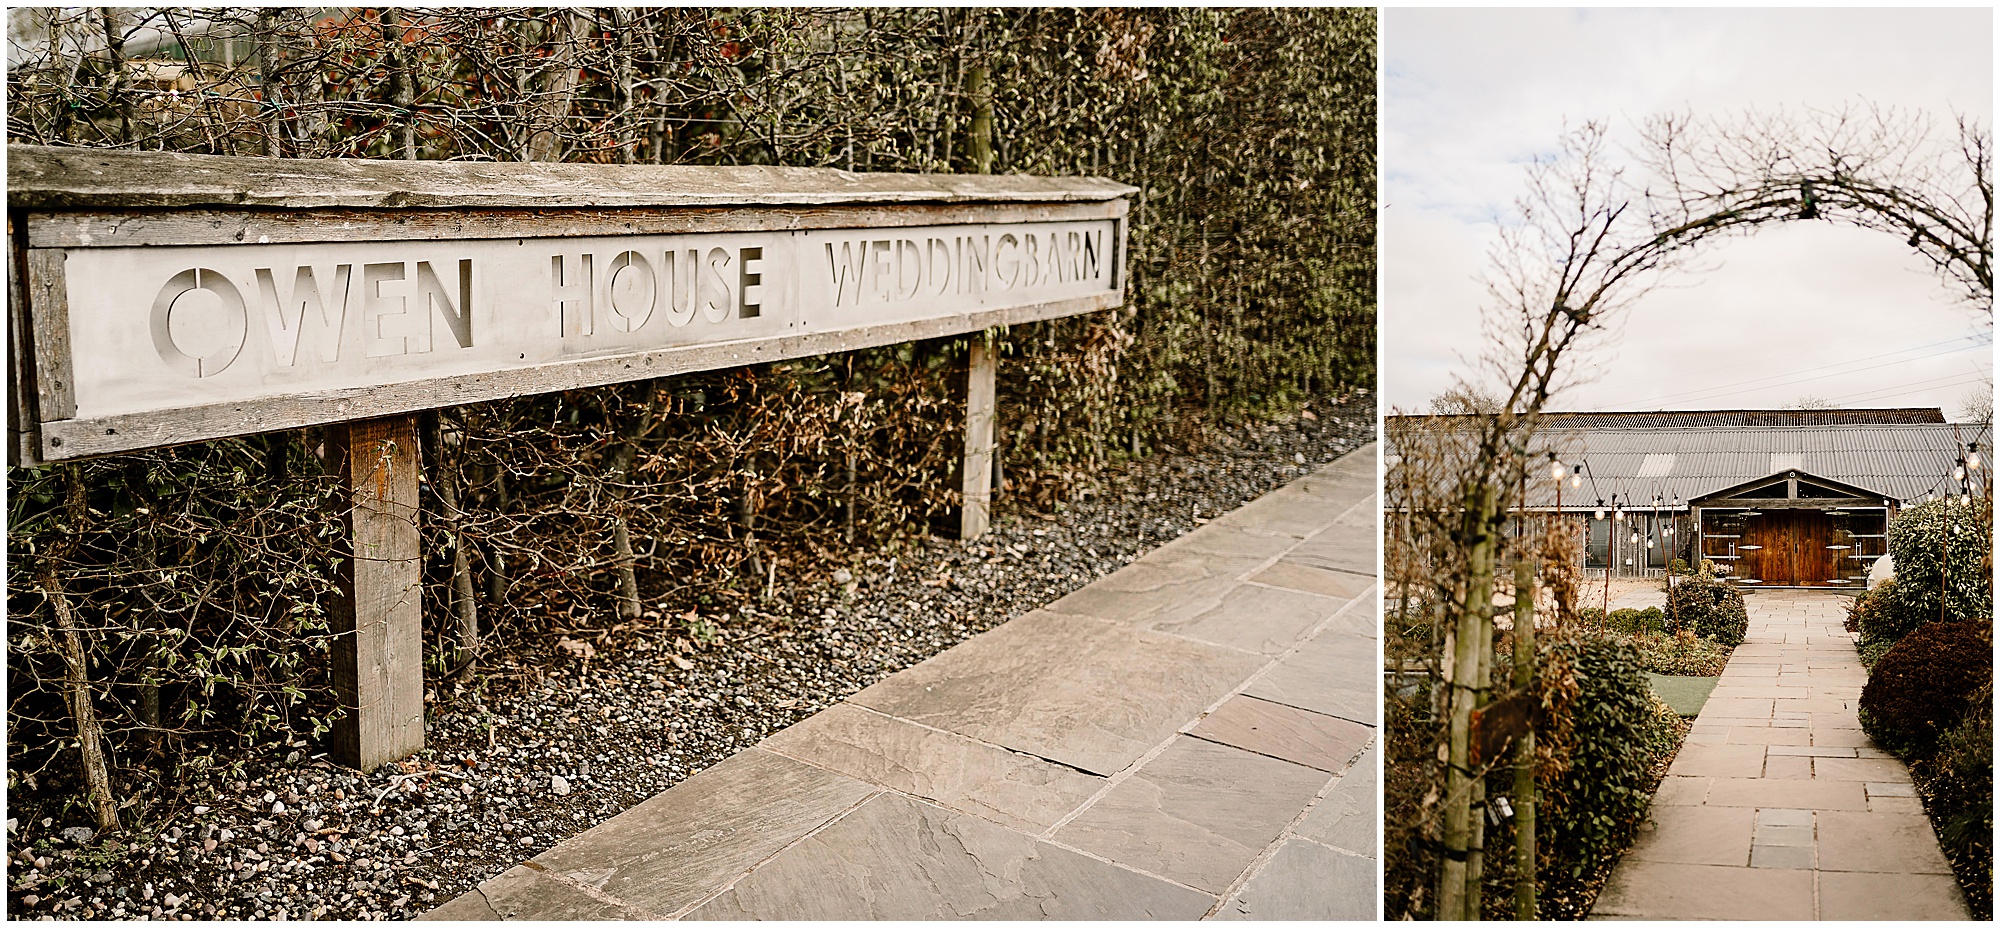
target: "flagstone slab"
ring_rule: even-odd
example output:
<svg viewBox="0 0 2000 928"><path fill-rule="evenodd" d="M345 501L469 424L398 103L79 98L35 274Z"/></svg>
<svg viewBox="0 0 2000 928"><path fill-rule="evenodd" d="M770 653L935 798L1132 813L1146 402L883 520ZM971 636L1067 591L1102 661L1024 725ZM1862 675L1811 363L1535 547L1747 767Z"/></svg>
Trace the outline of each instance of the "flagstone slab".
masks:
<svg viewBox="0 0 2000 928"><path fill-rule="evenodd" d="M1631 859L1652 862L1744 866L1749 858L1754 826L1754 809L1705 806L1666 806L1656 808L1628 854Z"/></svg>
<svg viewBox="0 0 2000 928"><path fill-rule="evenodd" d="M1669 771L1677 776L1754 777L1763 775L1765 756L1765 745L1721 744L1717 745L1683 744Z"/></svg>
<svg viewBox="0 0 2000 928"><path fill-rule="evenodd" d="M1041 832L1084 804L1102 788L1106 779L1054 763L842 703L770 736L759 747L832 770L1031 833Z"/></svg>
<svg viewBox="0 0 2000 928"><path fill-rule="evenodd" d="M1195 558L1220 558L1232 565L1246 561L1267 562L1295 548L1301 541L1296 537L1285 534L1260 531L1232 524L1218 522L1203 526L1200 530L1185 534L1148 554L1141 561L1157 564L1186 561Z"/></svg>
<svg viewBox="0 0 2000 928"><path fill-rule="evenodd" d="M1287 840L1262 870L1252 877L1237 894L1224 902L1214 916L1217 920L1310 921L1375 920L1377 908L1378 867L1373 859L1345 854L1310 841Z"/></svg>
<svg viewBox="0 0 2000 928"><path fill-rule="evenodd" d="M1203 561L1185 565L1162 565L1138 561L1067 595L1048 605L1046 610L1064 614L1090 616L1133 626L1156 621L1177 621L1219 607L1227 593L1239 587L1242 565L1223 566Z"/></svg>
<svg viewBox="0 0 2000 928"><path fill-rule="evenodd" d="M1660 787L1656 792L1653 801L1655 805L1703 805L1712 778L1669 775L1663 778Z"/></svg>
<svg viewBox="0 0 2000 928"><path fill-rule="evenodd" d="M1239 685L1267 660L1264 656L1149 632L1126 629L1100 619L1037 611L1013 620L860 691L849 700L876 711L1107 776L1125 768Z"/></svg>
<svg viewBox="0 0 2000 928"><path fill-rule="evenodd" d="M1891 782L1908 779L1907 769L1901 761L1891 758L1852 758L1818 757L1813 760L1814 774L1817 779L1853 780L1868 782Z"/></svg>
<svg viewBox="0 0 2000 928"><path fill-rule="evenodd" d="M1810 730L1802 728L1788 728L1731 726L1727 728L1726 743L1736 744L1787 745L1806 745L1812 740Z"/></svg>
<svg viewBox="0 0 2000 928"><path fill-rule="evenodd" d="M1283 652L1346 605L1345 601L1306 592L1252 584L1240 584L1230 589L1214 607L1181 617L1162 617L1141 623L1141 628L1240 649L1275 655Z"/></svg>
<svg viewBox="0 0 2000 928"><path fill-rule="evenodd" d="M1592 918L1747 920L1807 920L1815 917L1814 872L1805 870L1756 869L1745 866L1718 866L1674 863L1650 863L1645 867L1619 866L1593 906Z"/></svg>
<svg viewBox="0 0 2000 928"><path fill-rule="evenodd" d="M1379 754L1377 745L1372 743L1294 828L1294 835L1370 858L1376 853L1379 818L1376 810L1379 792L1377 767Z"/></svg>
<svg viewBox="0 0 2000 928"><path fill-rule="evenodd" d="M1314 492L1294 485L1271 492L1213 521L1211 525L1225 525L1301 539L1326 527L1363 502L1324 492Z"/></svg>
<svg viewBox="0 0 2000 928"><path fill-rule="evenodd" d="M1333 773L1342 772L1370 741L1375 730L1361 724L1247 696L1234 696L1190 730L1192 736Z"/></svg>
<svg viewBox="0 0 2000 928"><path fill-rule="evenodd" d="M1729 719L1734 718L1772 718L1773 700L1769 698L1730 698L1711 695L1702 709L1703 713L1713 718Z"/></svg>
<svg viewBox="0 0 2000 928"><path fill-rule="evenodd" d="M1063 844L1212 893L1225 892L1263 850L1281 835L1332 778L1327 772L1183 736L1052 836Z"/></svg>
<svg viewBox="0 0 2000 928"><path fill-rule="evenodd" d="M1711 780L1704 799L1706 805L1757 808L1801 808L1805 809L1861 811L1867 808L1866 798L1858 782L1753 778L1716 778Z"/></svg>
<svg viewBox="0 0 2000 928"><path fill-rule="evenodd" d="M686 916L691 919L776 919L802 921L990 919L1126 920L1199 918L1215 905L1216 897L1097 860L971 816L885 792L831 826L795 844Z"/></svg>
<svg viewBox="0 0 2000 928"><path fill-rule="evenodd" d="M1955 877L1937 874L1872 873L1850 872L1820 881L1820 918L1831 920L1969 920L1970 912Z"/></svg>
<svg viewBox="0 0 2000 928"><path fill-rule="evenodd" d="M1813 758L1802 756L1767 755L1765 763L1764 778L1771 779L1808 780L1813 779Z"/></svg>
<svg viewBox="0 0 2000 928"><path fill-rule="evenodd" d="M1352 633L1328 629L1311 638L1256 679L1246 690L1247 695L1374 726L1379 718L1378 681L1379 669L1374 640Z"/></svg>
<svg viewBox="0 0 2000 928"><path fill-rule="evenodd" d="M1375 578L1344 572L1327 570L1291 563L1281 560L1251 575L1248 579L1252 582L1304 591L1345 600L1359 598L1370 593L1375 585Z"/></svg>
<svg viewBox="0 0 2000 928"><path fill-rule="evenodd" d="M1283 561L1299 565L1323 569L1344 571L1372 577L1376 571L1375 536L1359 532L1340 532L1328 531L1302 542L1284 554Z"/></svg>
<svg viewBox="0 0 2000 928"><path fill-rule="evenodd" d="M533 858L538 865L635 906L665 915L677 911L796 840L845 813L880 790L874 785L752 747Z"/></svg>
<svg viewBox="0 0 2000 928"><path fill-rule="evenodd" d="M520 920L525 921L658 920L657 914L594 896L574 884L556 879L528 866L517 866L481 884L477 889L418 916L417 920L464 921Z"/></svg>
<svg viewBox="0 0 2000 928"><path fill-rule="evenodd" d="M1908 814L1873 812L1829 812L1819 813L1818 832L1821 870L1897 873L1952 873L1940 849L1928 818L1920 813Z"/></svg>

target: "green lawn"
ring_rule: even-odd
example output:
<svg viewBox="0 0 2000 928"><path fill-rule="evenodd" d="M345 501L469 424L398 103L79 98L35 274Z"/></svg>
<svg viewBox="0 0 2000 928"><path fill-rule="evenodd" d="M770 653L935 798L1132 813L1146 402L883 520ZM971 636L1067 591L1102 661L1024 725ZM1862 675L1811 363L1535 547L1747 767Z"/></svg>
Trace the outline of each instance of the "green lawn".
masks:
<svg viewBox="0 0 2000 928"><path fill-rule="evenodd" d="M1719 680L1718 676L1668 676L1650 672L1646 674L1654 692L1661 696L1681 717L1692 718L1696 716Z"/></svg>

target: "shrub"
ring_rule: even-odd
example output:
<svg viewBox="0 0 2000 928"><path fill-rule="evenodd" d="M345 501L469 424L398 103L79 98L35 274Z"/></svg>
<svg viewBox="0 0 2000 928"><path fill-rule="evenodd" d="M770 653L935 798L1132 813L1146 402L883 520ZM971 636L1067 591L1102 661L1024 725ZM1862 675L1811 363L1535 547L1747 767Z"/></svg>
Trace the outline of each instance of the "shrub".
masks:
<svg viewBox="0 0 2000 928"><path fill-rule="evenodd" d="M1912 767L1929 798L1930 811L1946 854L1963 876L1969 866L1975 871L1970 880L1961 879L1970 894L1992 886L1992 853L1993 823L1992 803L1993 737L1990 687L1971 696L1969 714L1940 739L1937 755ZM1982 907L1990 910L1990 895L1983 906L1974 898L1975 913Z"/></svg>
<svg viewBox="0 0 2000 928"><path fill-rule="evenodd" d="M1895 641L1881 640L1873 641L1865 640L1859 644L1859 658L1864 666L1872 671L1883 655L1887 653L1894 645Z"/></svg>
<svg viewBox="0 0 2000 928"><path fill-rule="evenodd" d="M1567 703L1570 725L1567 764L1546 788L1539 840L1545 875L1572 881L1585 878L1604 860L1626 848L1644 818L1652 783L1652 770L1664 742L1666 720L1643 673L1637 651L1628 642L1612 637L1581 636L1559 639L1550 649L1548 670L1573 676L1577 693Z"/></svg>
<svg viewBox="0 0 2000 928"><path fill-rule="evenodd" d="M1657 633L1663 631L1665 624L1665 614L1657 607L1647 607L1643 609L1618 609L1612 611L1605 625L1609 629L1627 634Z"/></svg>
<svg viewBox="0 0 2000 928"><path fill-rule="evenodd" d="M1683 638L1673 634L1651 633L1636 635L1631 639L1644 670L1652 673L1681 676L1715 676L1721 674L1733 649L1716 641L1697 638Z"/></svg>
<svg viewBox="0 0 2000 928"><path fill-rule="evenodd" d="M1932 752L1939 738L1956 726L1968 712L1971 695L1992 684L1992 647L1990 626L1974 622L1931 623L1915 630L1894 645L1876 663L1860 698L1860 717L1864 730L1885 748L1905 757Z"/></svg>
<svg viewBox="0 0 2000 928"><path fill-rule="evenodd" d="M1989 501L1976 499L1968 507L1949 497L1904 509L1889 525L1887 544L1895 566L1895 624L1905 634L1923 624L1939 621L1975 621L1990 624L1993 605L1990 560L1992 513ZM1944 592L1945 608L1940 619L1940 592ZM1948 558L1946 540L1949 529Z"/></svg>
<svg viewBox="0 0 2000 928"><path fill-rule="evenodd" d="M1671 755L1677 748L1691 725L1690 721L1682 718L1678 712L1660 696L1649 688L1647 694L1649 700L1648 711L1642 726L1643 741L1654 762Z"/></svg>
<svg viewBox="0 0 2000 928"><path fill-rule="evenodd" d="M1676 581L1668 592L1668 616L1678 628L1691 628L1696 635L1729 647L1740 645L1747 631L1747 614L1740 592L1715 578L1711 561L1703 560L1694 574Z"/></svg>
<svg viewBox="0 0 2000 928"><path fill-rule="evenodd" d="M1863 642L1882 641L1893 642L1909 631L1910 627L1903 627L1897 611L1896 596L1897 584L1892 578L1861 594L1850 604L1845 624L1846 630L1860 633Z"/></svg>

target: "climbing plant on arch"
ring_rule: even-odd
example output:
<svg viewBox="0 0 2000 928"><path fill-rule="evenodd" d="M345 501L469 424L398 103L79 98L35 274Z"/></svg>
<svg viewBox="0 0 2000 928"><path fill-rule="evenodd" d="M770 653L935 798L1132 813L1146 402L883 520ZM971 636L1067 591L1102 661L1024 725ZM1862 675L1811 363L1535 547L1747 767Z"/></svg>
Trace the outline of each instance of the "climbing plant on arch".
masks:
<svg viewBox="0 0 2000 928"><path fill-rule="evenodd" d="M1486 321L1489 349L1481 362L1505 391L1456 435L1467 449L1454 481L1455 501L1436 523L1454 557L1433 566L1431 599L1448 603L1442 667L1441 741L1434 773L1439 812L1435 919L1472 919L1481 912L1484 768L1475 766L1471 737L1473 712L1487 702L1496 570L1507 553L1500 529L1520 487L1537 473L1526 447L1549 396L1573 375L1563 361L1581 342L1616 325L1618 313L1711 243L1778 223L1830 221L1894 235L1931 262L1942 282L1975 312L1992 315L1992 195L1989 129L1962 116L1945 129L1922 112L1858 107L1839 111L1749 112L1714 119L1672 114L1644 122L1628 162L1621 164L1605 123L1591 122L1566 135L1557 154L1530 165L1528 190L1493 248ZM1534 874L1532 826L1517 829L1516 873ZM1531 877L1514 904L1517 917L1537 916ZM1516 812L1532 815L1532 779L1517 778ZM1531 622L1518 629L1516 654L1532 660L1533 647L1520 645L1533 631Z"/></svg>

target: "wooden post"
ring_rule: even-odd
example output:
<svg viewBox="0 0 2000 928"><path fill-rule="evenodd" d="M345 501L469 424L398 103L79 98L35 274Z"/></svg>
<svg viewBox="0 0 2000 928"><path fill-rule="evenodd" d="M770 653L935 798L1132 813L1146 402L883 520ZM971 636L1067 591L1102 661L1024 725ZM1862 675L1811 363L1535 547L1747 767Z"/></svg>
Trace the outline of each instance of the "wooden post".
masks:
<svg viewBox="0 0 2000 928"><path fill-rule="evenodd" d="M417 524L419 463L417 418L410 414L336 424L328 428L328 455L342 477L352 503L346 522L347 537L337 574L342 596L333 614L335 643L332 672L337 697L346 712L333 728L332 753L335 761L367 772L421 749L425 743L420 588L420 542Z"/></svg>
<svg viewBox="0 0 2000 928"><path fill-rule="evenodd" d="M996 396L997 353L990 334L980 334L970 339L967 367L967 384L965 446L962 468L962 503L959 538L963 541L970 541L985 535L989 525L994 437L994 420Z"/></svg>

